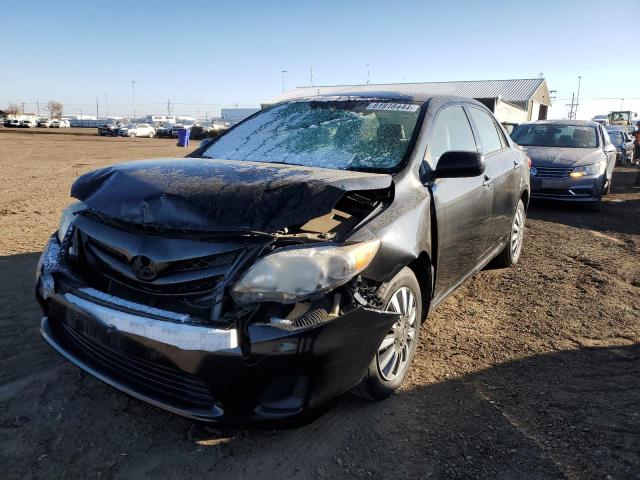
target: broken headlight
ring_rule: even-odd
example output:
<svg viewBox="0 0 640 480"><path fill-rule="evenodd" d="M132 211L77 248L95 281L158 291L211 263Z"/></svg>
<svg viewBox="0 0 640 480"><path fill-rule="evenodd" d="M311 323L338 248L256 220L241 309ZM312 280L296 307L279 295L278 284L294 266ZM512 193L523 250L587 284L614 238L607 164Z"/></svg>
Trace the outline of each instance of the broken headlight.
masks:
<svg viewBox="0 0 640 480"><path fill-rule="evenodd" d="M344 284L368 266L379 248L380 240L375 240L344 246L326 245L284 248L260 259L245 273L232 289L232 296L238 303L247 303L271 301L282 303L291 303L301 301L321 292L330 290Z"/></svg>
<svg viewBox="0 0 640 480"><path fill-rule="evenodd" d="M57 234L59 242L62 244L65 236L70 227L73 220L75 213L85 208L85 204L82 202L75 202L67 207L63 210L59 224L58 230Z"/></svg>

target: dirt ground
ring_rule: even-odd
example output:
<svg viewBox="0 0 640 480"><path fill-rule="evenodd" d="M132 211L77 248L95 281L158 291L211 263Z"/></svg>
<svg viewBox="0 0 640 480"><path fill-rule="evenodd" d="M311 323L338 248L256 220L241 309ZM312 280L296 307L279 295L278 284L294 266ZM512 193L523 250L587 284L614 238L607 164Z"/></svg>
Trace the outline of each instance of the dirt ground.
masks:
<svg viewBox="0 0 640 480"><path fill-rule="evenodd" d="M280 431L221 431L190 422L127 397L66 363L38 337L40 313L33 296L33 274L40 249L56 227L61 209L69 202L69 186L76 176L95 167L131 159L184 155L186 150L175 147L175 140L102 138L86 135L20 133L0 131L0 451L2 478L191 478L206 475L217 478L460 478L537 479L541 478L602 479L640 478L640 168L617 168L612 191L600 213L557 204L533 205L529 212L522 261L512 270L484 270L440 306L423 327L414 366L403 388L389 400L374 404L346 395L315 422L299 429Z"/></svg>

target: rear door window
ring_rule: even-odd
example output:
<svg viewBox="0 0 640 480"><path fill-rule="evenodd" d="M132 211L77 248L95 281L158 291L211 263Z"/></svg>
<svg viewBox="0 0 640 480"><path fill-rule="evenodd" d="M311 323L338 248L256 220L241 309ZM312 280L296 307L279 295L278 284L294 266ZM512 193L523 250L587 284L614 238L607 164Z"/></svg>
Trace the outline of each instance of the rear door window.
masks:
<svg viewBox="0 0 640 480"><path fill-rule="evenodd" d="M492 117L487 113L477 108L471 108L467 109L476 127L479 137L480 149L482 154L488 154L502 149L504 140L502 140Z"/></svg>
<svg viewBox="0 0 640 480"><path fill-rule="evenodd" d="M454 150L461 151L477 151L476 144L468 118L461 106L453 106L446 108L438 113L429 146L429 147L434 169L439 159L445 152Z"/></svg>

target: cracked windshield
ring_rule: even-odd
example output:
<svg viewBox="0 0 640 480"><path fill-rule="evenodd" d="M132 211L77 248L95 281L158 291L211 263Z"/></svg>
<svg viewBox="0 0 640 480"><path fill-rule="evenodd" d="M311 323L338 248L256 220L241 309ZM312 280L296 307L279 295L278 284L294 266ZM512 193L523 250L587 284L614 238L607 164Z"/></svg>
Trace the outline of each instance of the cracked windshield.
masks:
<svg viewBox="0 0 640 480"><path fill-rule="evenodd" d="M262 112L233 129L210 146L204 153L203 157L275 163L282 163L316 167L349 170L389 171L395 169L402 161L410 143L419 115L419 105L415 103L400 103L369 101L304 101L284 104Z"/></svg>

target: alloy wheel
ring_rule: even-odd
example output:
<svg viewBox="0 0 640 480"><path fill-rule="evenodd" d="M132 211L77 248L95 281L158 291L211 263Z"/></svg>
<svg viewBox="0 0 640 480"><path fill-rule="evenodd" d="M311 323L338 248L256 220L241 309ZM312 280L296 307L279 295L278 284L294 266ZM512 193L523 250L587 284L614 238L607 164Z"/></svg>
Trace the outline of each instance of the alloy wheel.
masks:
<svg viewBox="0 0 640 480"><path fill-rule="evenodd" d="M518 259L521 252L524 235L525 218L525 214L524 210L520 204L517 209L514 217L512 226L511 239L510 238L511 245L510 245L512 257L514 264Z"/></svg>
<svg viewBox="0 0 640 480"><path fill-rule="evenodd" d="M411 354L416 338L416 322L417 316L416 299L414 294L408 287L402 287L393 293L386 307L386 311L400 314L400 318L391 328L379 347L376 357L379 372L383 379L390 381L402 375L408 366Z"/></svg>

